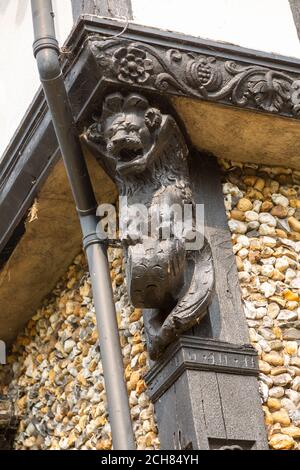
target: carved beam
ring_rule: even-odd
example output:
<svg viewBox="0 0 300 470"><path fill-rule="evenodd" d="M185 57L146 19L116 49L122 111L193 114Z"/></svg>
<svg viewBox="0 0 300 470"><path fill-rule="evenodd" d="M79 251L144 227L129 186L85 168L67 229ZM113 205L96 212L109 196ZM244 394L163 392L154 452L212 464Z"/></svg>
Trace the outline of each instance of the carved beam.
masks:
<svg viewBox="0 0 300 470"><path fill-rule="evenodd" d="M96 60L101 78L106 83L127 86L137 89L147 90L155 93L182 96L242 107L296 118L300 117L300 73L288 73L283 70L240 60L230 60L223 55L199 52L195 50L185 50L179 47L165 47L119 38L108 40L95 36L89 43L90 49Z"/></svg>

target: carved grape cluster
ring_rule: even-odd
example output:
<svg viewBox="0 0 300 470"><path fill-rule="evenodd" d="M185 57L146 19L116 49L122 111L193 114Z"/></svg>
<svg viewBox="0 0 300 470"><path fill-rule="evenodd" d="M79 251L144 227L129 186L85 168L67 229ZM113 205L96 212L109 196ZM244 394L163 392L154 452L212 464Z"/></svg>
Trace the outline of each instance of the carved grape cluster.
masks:
<svg viewBox="0 0 300 470"><path fill-rule="evenodd" d="M92 47L99 64L108 78L134 86L146 86L162 93L168 92L228 103L243 107L247 106L267 112L285 114L300 117L300 80L296 77L281 71L258 65L246 65L233 61L225 61L219 58L191 53L186 54L179 50L173 49L164 50L140 43L121 40L115 41L95 41Z"/></svg>
<svg viewBox="0 0 300 470"><path fill-rule="evenodd" d="M215 65L216 65L216 59L213 57L206 57L208 58L193 59L188 62L186 70L186 76L188 84L192 87L198 89L203 92L206 90L211 91L218 89L222 82L222 76L220 72Z"/></svg>

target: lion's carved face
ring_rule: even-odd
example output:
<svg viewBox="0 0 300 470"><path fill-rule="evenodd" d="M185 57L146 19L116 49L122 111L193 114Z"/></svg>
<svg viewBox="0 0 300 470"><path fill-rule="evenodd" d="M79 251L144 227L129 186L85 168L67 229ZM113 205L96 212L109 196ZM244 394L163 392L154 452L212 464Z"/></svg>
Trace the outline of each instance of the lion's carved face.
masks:
<svg viewBox="0 0 300 470"><path fill-rule="evenodd" d="M101 117L88 129L88 139L97 143L101 149L102 154L111 160L114 160L115 169L118 173L123 175L140 172L146 169L148 157L155 142L157 132L161 125L163 119L159 110L155 108L150 108L148 101L138 95L130 95L125 99L119 94L109 95L104 103Z"/></svg>
<svg viewBox="0 0 300 470"><path fill-rule="evenodd" d="M106 123L104 123L103 130L104 139L108 155L116 160L116 168L119 173L128 170L137 163L150 149L153 142L153 137L145 122L145 116L141 113L132 113L123 113L116 116L112 119L108 119Z"/></svg>

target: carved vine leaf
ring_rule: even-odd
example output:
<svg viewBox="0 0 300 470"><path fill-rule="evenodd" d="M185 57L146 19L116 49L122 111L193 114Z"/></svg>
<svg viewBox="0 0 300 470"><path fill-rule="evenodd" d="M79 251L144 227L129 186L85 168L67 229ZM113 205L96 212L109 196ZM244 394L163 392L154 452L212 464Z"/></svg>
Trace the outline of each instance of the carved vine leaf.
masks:
<svg viewBox="0 0 300 470"><path fill-rule="evenodd" d="M234 61L226 61L216 57L193 53L185 53L177 49L170 49L166 50L160 47L154 47L144 43L131 42L123 39L117 40L91 40L91 48L99 65L103 71L103 76L111 80L137 86L144 86L160 92L168 92L180 95L185 95L215 101L229 102L241 106L248 106L268 112L288 114L292 112L295 117L300 117L300 81L285 73L265 67L249 65L240 65Z"/></svg>
<svg viewBox="0 0 300 470"><path fill-rule="evenodd" d="M289 103L291 95L290 96L291 85L288 83L278 79L272 77L272 72L267 72L264 78L255 79L251 79L248 83L246 94L254 99L258 107L266 111L273 112L280 112L283 106Z"/></svg>
<svg viewBox="0 0 300 470"><path fill-rule="evenodd" d="M300 80L297 80L293 82L292 87L292 92L291 99L293 107L293 113L296 117L300 117Z"/></svg>

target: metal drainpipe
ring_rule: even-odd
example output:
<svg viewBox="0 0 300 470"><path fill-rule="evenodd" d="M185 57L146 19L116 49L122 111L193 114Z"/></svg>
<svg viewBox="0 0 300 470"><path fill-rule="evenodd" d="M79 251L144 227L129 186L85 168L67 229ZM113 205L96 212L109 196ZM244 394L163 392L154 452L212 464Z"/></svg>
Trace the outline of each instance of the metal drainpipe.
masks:
<svg viewBox="0 0 300 470"><path fill-rule="evenodd" d="M92 286L104 375L114 450L133 450L135 446L127 390L124 378L123 362L118 329L107 255L107 249L100 241L96 234L96 229L98 221L96 215L96 201L74 121L59 61L59 47L55 36L54 17L51 0L31 0L33 22L35 39L33 47L38 66L41 81L52 118L53 123L78 212L83 235L83 244L86 251Z"/></svg>

